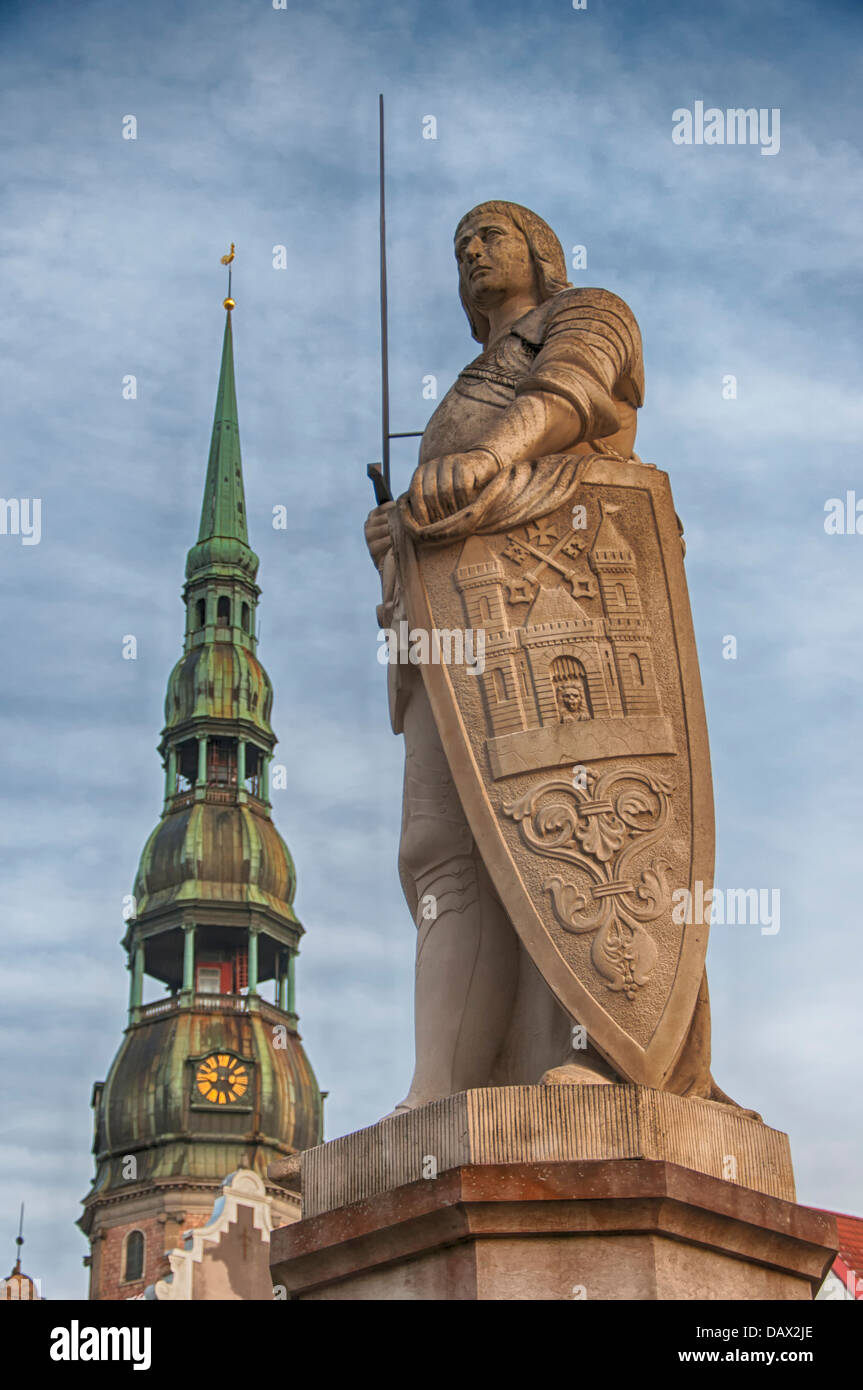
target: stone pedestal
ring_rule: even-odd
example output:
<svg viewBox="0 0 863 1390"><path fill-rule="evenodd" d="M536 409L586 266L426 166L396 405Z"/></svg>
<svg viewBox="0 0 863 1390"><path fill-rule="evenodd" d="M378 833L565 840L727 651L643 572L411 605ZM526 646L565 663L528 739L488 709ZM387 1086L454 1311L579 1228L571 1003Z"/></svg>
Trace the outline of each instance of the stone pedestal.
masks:
<svg viewBox="0 0 863 1390"><path fill-rule="evenodd" d="M306 1152L286 1167L285 1180L303 1187L303 1220L272 1233L271 1277L293 1299L443 1300L812 1299L836 1251L833 1219L795 1204L787 1137L729 1108L632 1086L535 1086L468 1091ZM269 1175L278 1182L280 1164Z"/></svg>

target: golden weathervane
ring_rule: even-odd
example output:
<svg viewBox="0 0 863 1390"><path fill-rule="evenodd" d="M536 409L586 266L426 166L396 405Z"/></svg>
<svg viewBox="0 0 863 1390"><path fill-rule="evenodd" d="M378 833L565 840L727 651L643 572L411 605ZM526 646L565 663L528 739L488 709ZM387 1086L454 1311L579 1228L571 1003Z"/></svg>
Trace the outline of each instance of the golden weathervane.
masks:
<svg viewBox="0 0 863 1390"><path fill-rule="evenodd" d="M233 261L235 257L235 245L232 241L229 253L221 257L221 264L228 267L228 295L223 302L223 306L230 311L235 307L235 302L231 295L231 280L232 276L231 267Z"/></svg>

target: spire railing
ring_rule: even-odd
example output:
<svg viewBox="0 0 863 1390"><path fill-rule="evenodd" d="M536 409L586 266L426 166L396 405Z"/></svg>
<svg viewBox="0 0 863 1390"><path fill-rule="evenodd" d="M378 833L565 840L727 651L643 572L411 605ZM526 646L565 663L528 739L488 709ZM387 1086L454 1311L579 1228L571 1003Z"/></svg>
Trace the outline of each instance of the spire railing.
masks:
<svg viewBox="0 0 863 1390"><path fill-rule="evenodd" d="M217 1013L249 1014L254 1012L269 1021L287 1025L291 1030L295 1030L298 1017L295 1012L283 1009L255 994L209 994L196 992L189 995L177 995L138 1006L132 1010L131 1023L136 1024L146 1023L176 1012L195 1010Z"/></svg>

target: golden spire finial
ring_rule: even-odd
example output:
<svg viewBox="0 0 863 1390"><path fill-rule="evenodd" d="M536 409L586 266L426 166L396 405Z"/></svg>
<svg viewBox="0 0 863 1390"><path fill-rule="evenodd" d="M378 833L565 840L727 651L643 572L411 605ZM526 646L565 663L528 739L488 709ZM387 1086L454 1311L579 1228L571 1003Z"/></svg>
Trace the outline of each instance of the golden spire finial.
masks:
<svg viewBox="0 0 863 1390"><path fill-rule="evenodd" d="M228 295L223 302L223 306L229 311L235 307L235 302L231 295L231 265L235 256L235 245L232 241L229 253L221 257L221 264L228 267Z"/></svg>

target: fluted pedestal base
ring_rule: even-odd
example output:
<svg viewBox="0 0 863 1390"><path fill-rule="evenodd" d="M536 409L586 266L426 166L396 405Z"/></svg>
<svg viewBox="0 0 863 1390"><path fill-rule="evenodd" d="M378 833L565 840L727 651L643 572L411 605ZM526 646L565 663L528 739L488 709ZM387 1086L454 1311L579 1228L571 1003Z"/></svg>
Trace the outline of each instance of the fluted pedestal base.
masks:
<svg viewBox="0 0 863 1390"><path fill-rule="evenodd" d="M290 1300L547 1300L812 1299L836 1251L834 1219L795 1204L786 1136L730 1109L632 1086L498 1088L464 1093L308 1151L299 1161L304 1219L272 1233L271 1275ZM736 1172L737 1182L711 1171Z"/></svg>

